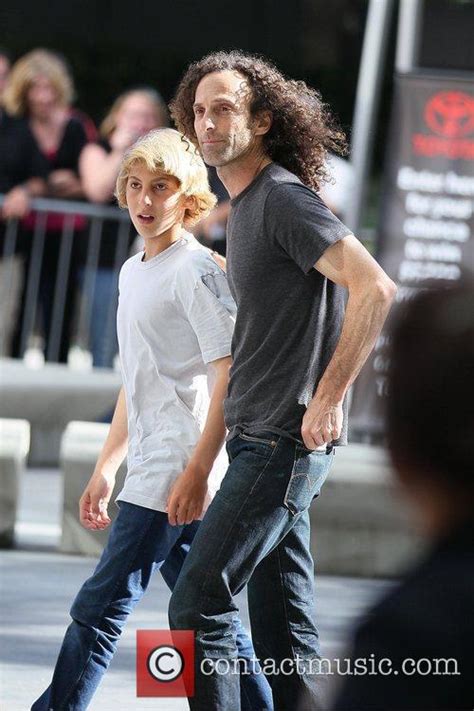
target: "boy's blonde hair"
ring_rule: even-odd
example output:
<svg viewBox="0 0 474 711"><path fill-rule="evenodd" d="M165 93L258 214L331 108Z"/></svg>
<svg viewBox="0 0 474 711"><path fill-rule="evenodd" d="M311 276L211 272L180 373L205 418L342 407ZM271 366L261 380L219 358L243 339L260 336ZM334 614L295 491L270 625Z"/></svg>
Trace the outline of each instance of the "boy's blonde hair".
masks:
<svg viewBox="0 0 474 711"><path fill-rule="evenodd" d="M28 110L27 93L34 81L40 76L45 76L56 89L59 104L65 107L70 106L74 97L74 88L72 78L65 61L58 55L46 49L37 49L26 54L13 65L7 86L3 96L3 103L7 111L15 116L27 116Z"/></svg>
<svg viewBox="0 0 474 711"><path fill-rule="evenodd" d="M210 189L205 165L195 146L183 135L171 128L163 128L154 130L137 140L135 144L126 152L122 161L116 183L115 195L120 207L127 208L126 195L126 185L132 166L137 163L142 163L152 172L161 171L176 178L179 182L182 193L194 199L192 208L186 208L184 223L191 226L207 216L217 202L216 198Z"/></svg>

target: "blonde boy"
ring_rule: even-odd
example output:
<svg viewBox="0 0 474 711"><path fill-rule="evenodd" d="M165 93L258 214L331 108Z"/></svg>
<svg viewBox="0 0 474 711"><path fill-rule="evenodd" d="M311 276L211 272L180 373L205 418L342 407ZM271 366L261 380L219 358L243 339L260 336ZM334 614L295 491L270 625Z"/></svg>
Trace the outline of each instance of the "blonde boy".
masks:
<svg viewBox="0 0 474 711"><path fill-rule="evenodd" d="M71 608L72 622L66 632L51 685L32 706L32 711L51 709L86 709L113 655L126 618L145 591L153 572L159 568L172 589L206 506L219 485L226 466L216 464L225 436L222 406L227 387L234 316L234 306L224 273L209 254L185 229L207 215L216 202L209 189L206 169L196 149L179 133L171 129L159 129L139 139L123 158L115 192L120 206L128 209L134 225L144 240L144 251L127 260L120 273L117 325L123 381L110 430L90 480L80 500L80 521L89 530L103 529L111 523L107 511L119 465L127 453L127 478L117 498L120 509L98 566L80 590ZM256 674L245 678L247 693L260 708L268 708L266 683ZM253 658L253 649L242 628L236 630L241 656ZM214 383L208 395L208 370Z"/></svg>

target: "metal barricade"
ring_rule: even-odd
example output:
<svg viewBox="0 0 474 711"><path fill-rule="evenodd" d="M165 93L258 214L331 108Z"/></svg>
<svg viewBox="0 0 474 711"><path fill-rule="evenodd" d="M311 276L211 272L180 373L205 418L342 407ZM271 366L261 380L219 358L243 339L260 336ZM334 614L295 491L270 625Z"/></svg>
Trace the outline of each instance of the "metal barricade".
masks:
<svg viewBox="0 0 474 711"><path fill-rule="evenodd" d="M16 313L14 326L17 344L14 356L22 358L34 342L41 336L44 343L43 351L46 361L59 361L62 334L65 325L71 333L71 346L79 346L85 350L91 350L91 323L104 224L116 224L117 233L111 269L116 277L129 252L132 230L128 212L114 207L78 202L44 199L36 199L31 202L31 209L36 215L33 225L26 233L21 220L13 219L2 222L3 244L0 256L3 301L0 305L0 310L7 314ZM54 295L45 317L45 304L41 303L45 282L50 276L44 272L43 265L46 241L52 237L46 228L49 215L63 215L54 285L47 283L48 291ZM107 316L102 326L105 334L115 334L116 298L112 298L107 306ZM7 326L0 329L0 355L12 355L12 339ZM73 263L75 239L88 239L85 255L80 265ZM73 324L65 324L65 309L66 299L74 294ZM22 262L23 284L19 287L12 282L18 277L18 258ZM78 218L85 220L85 231L82 227L79 235L75 225ZM11 303L12 299L21 299L21 305ZM26 234L31 242L25 246L24 242ZM0 194L0 208L4 198ZM50 327L45 328L46 321Z"/></svg>

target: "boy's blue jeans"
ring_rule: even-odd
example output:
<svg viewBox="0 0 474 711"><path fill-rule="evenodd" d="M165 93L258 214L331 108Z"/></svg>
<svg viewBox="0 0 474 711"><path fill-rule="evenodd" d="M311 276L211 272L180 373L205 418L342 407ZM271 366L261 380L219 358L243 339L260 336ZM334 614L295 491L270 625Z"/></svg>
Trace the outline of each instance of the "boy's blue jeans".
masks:
<svg viewBox="0 0 474 711"><path fill-rule="evenodd" d="M230 464L220 489L209 508L193 542L172 595L170 605L170 629L188 629L196 631L196 659L195 696L189 700L192 711L239 711L241 704L238 674L234 673L234 660L238 655L235 630L238 611L233 598L247 585L253 644L272 689L274 708L279 711L301 707L319 710L324 700L322 690L324 679L317 668L320 657L319 637L315 622L313 561L310 552L309 506L313 498L318 495L332 463L333 451L311 452L291 439L266 432L246 432L235 437L227 443Z"/></svg>
<svg viewBox="0 0 474 711"><path fill-rule="evenodd" d="M121 501L119 513L112 527L107 545L93 574L84 584L73 603L70 613L73 621L67 629L55 668L51 684L32 706L32 711L81 711L87 708L112 658L123 627L129 615L146 590L154 571L159 569L169 587L173 589L193 539L199 527L199 521L183 526L170 526L167 514ZM270 688L263 674L252 673L242 679L242 707L248 709L273 709ZM251 660L255 655L251 641L238 621L236 630L239 653L243 658Z"/></svg>

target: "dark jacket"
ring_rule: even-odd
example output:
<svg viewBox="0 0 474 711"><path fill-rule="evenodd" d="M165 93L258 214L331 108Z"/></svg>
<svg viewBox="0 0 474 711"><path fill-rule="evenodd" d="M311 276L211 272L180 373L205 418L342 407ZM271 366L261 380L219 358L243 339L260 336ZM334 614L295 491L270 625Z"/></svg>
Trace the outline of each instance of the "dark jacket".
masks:
<svg viewBox="0 0 474 711"><path fill-rule="evenodd" d="M456 529L450 536L439 542L408 577L370 612L356 633L352 659L368 659L375 654L375 661L384 658L391 660L393 673L386 675L358 675L344 676L341 690L333 707L334 711L401 710L474 709L474 519ZM444 663L435 660L454 660L447 663L447 675ZM413 673L418 662L421 673ZM402 665L405 660L415 660L405 662L405 674ZM384 671L389 667L385 661Z"/></svg>

